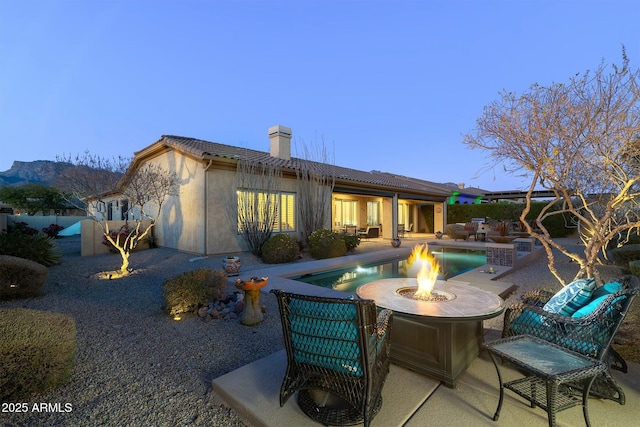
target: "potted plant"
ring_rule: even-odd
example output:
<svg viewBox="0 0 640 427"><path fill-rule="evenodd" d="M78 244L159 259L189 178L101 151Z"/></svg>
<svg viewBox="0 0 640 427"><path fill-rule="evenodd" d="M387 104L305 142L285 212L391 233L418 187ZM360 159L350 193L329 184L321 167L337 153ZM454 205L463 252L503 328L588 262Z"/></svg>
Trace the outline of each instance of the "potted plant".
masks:
<svg viewBox="0 0 640 427"><path fill-rule="evenodd" d="M222 259L222 266L224 271L227 276L237 276L241 267L241 260L239 256L228 256Z"/></svg>

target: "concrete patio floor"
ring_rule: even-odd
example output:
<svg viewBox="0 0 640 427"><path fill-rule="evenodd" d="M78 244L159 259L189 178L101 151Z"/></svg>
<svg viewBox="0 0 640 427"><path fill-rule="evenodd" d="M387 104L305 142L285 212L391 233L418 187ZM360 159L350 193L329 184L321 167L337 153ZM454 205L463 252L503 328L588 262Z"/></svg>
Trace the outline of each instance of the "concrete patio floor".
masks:
<svg viewBox="0 0 640 427"><path fill-rule="evenodd" d="M470 426L547 426L547 413L538 408L531 409L526 402L507 390L498 422L492 420L499 398L498 381L495 368L484 351L471 365L459 382L456 388L448 388L437 381L392 364L383 391L383 405L371 424L372 427ZM286 367L286 355L283 350L213 380L213 390L228 405L233 408L248 425L259 427L310 426L319 425L308 418L298 407L295 394L282 408L279 404L279 390ZM613 371L613 375L625 391L626 405L620 405L612 401L592 398L588 402L591 425L595 427L610 427L638 426L640 417L640 365L630 362L628 374ZM557 414L557 426L585 426L581 407L577 406ZM505 366L500 366L505 381L519 377L515 371ZM499 338L499 331L489 329L486 339L490 340Z"/></svg>
<svg viewBox="0 0 640 427"><path fill-rule="evenodd" d="M383 406L372 423L372 427L403 426L514 426L547 425L547 413L538 408L531 409L522 399L507 390L499 421L492 421L499 397L497 373L487 354L482 352L463 375L455 388L449 388L430 378L393 364L383 390ZM286 356L283 349L213 380L213 391L221 399L220 403L230 406L241 416L247 425L273 427L318 425L301 412L294 396L281 408L279 404L279 390L286 367ZM287 279L294 275L396 256L406 258L415 244L433 240L426 236L415 235L404 240L401 248L389 249L389 240L375 239L361 243L357 254L338 258L266 267L260 265L260 274L269 277L269 285L263 289L264 294L274 288L316 295L344 295L344 293ZM629 363L629 373L613 372L614 376L626 393L626 405L619 405L611 400L589 399L589 412L592 426L640 426L640 364ZM507 268L499 268L496 275L487 275L481 267L454 278L459 282L468 283L506 298L514 289L513 284L498 280ZM559 426L585 426L580 406L558 413L557 420ZM485 329L485 341L499 339L500 331L496 329ZM506 381L518 377L516 372L503 366L501 371ZM446 244L461 246L481 246L482 242L454 242L450 240ZM256 273L250 270L241 274L240 278L249 278Z"/></svg>

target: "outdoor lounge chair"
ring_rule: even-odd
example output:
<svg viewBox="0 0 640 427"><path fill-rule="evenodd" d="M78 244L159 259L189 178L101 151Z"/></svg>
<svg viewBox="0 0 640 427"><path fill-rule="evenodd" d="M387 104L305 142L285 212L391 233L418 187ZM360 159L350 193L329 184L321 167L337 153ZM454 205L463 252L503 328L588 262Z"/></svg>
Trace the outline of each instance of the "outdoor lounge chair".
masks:
<svg viewBox="0 0 640 427"><path fill-rule="evenodd" d="M367 226L367 228L358 232L359 237L367 240L370 238L375 238L379 236L379 227L375 227Z"/></svg>
<svg viewBox="0 0 640 427"><path fill-rule="evenodd" d="M348 425L362 423L368 427L382 404L382 391L389 369L391 311L385 309L379 312L373 300L332 298L300 295L272 289L278 300L288 364L280 392L280 406L284 405L294 393L298 391L298 403L302 411L311 418L326 425Z"/></svg>
<svg viewBox="0 0 640 427"><path fill-rule="evenodd" d="M478 224L475 222L467 222L462 229L456 229L454 232L454 239L456 242L459 237L464 240L468 240L471 235L477 242L477 234Z"/></svg>
<svg viewBox="0 0 640 427"><path fill-rule="evenodd" d="M555 423L555 411L564 409L581 402L567 400L572 389L581 393L585 421L589 424L586 407L588 395L614 400L620 404L625 404L625 395L610 373L611 368L626 372L626 364L620 355L611 347L611 343L631 304L640 289L640 280L634 276L625 276L595 289L594 279L581 279L573 282L554 295L550 292L542 290L531 291L524 296L523 302L507 308L504 315L503 339L485 344L493 359L494 354L520 368L526 365L529 369L529 376L523 379L505 383L504 387L512 390L549 412L549 425ZM564 357L578 362L567 363L569 368L565 372L545 373L550 367L557 368ZM501 384L501 398L494 420L498 416L502 400L502 379ZM528 345L535 350L536 356L524 349ZM518 346L519 350L504 357L505 353ZM530 370L530 366L540 366L539 370ZM555 358L550 354L555 353L562 357Z"/></svg>

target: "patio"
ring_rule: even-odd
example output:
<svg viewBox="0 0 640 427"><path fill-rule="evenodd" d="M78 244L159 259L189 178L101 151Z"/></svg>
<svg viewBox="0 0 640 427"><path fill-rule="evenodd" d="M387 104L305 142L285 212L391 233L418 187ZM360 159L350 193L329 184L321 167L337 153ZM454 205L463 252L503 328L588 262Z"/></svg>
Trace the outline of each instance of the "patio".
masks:
<svg viewBox="0 0 640 427"><path fill-rule="evenodd" d="M472 425L500 426L527 425L547 425L547 413L538 408L531 409L525 401L507 392L499 421L492 420L499 398L497 373L487 354L483 352L471 364L453 389L431 378L392 364L383 392L383 406L372 422L373 426ZM235 410L247 424L252 426L315 425L298 407L296 400L292 398L281 408L279 404L279 390L286 366L286 354L281 350L213 380L213 389L221 401ZM373 239L360 245L358 254L336 259L312 261L302 264L261 268L261 272L270 277L268 289L277 288L302 293L308 292L320 295L335 295L336 291L300 283L286 278L301 270L308 271L367 260L381 259L390 255L408 254L414 245L434 237L415 235L404 240L401 248L389 250L389 240ZM623 406L607 400L589 399L589 410L592 426L636 426L640 401L640 365L629 362L629 372L625 374L613 370L613 375L626 393L627 403ZM478 268L455 278L457 282L472 284L506 298L514 289L513 284L497 280L506 270L499 271L493 276L482 273L483 268ZM558 414L558 426L584 425L582 410L578 407ZM499 325L495 322L485 322L484 339L489 341L500 338ZM505 381L517 377L516 372L506 367L502 371ZM458 245L481 246L482 242L457 242Z"/></svg>
<svg viewBox="0 0 640 427"><path fill-rule="evenodd" d="M498 401L498 379L494 367L486 353L482 353L471 365L454 389L445 386L427 377L392 364L383 392L383 406L372 422L372 426L388 427L395 426L415 427L428 425L439 426L511 426L516 425L547 426L547 413L538 408L531 409L526 402L510 393L506 394L499 421L492 420ZM243 418L248 425L270 427L317 425L304 415L293 397L280 409L279 402L279 390L286 366L286 356L283 350L213 380L213 390ZM589 412L592 426L636 426L640 401L640 365L630 363L627 375L614 370L614 376L625 391L627 401L624 407L608 400L589 399ZM582 410L577 407L559 413L558 426L584 426ZM506 381L518 377L514 371L505 367L502 371ZM499 339L499 330L486 330L486 340Z"/></svg>

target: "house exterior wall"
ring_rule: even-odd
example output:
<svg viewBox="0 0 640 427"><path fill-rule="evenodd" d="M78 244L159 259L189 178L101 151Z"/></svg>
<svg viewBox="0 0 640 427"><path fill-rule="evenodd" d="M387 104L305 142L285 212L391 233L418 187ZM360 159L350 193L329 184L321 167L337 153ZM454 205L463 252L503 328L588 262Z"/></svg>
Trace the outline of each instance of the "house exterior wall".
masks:
<svg viewBox="0 0 640 427"><path fill-rule="evenodd" d="M202 162L174 151L168 151L157 156L149 161L156 164L165 169L176 173L181 183L178 194L171 195L164 201L157 223L155 231L156 241L159 246L174 248L182 251L201 254L205 253L205 169Z"/></svg>
<svg viewBox="0 0 640 427"><path fill-rule="evenodd" d="M206 207L204 219L206 230L206 254L212 254L235 253L248 250L241 235L237 233L237 183L235 170L223 170L214 168L207 171L206 176L206 198L205 203Z"/></svg>
<svg viewBox="0 0 640 427"><path fill-rule="evenodd" d="M207 230L206 237L206 253L211 255L236 253L249 250L242 235L237 232L237 198L238 182L235 169L221 169L211 168L206 174L206 213L205 226ZM297 179L284 177L278 191L296 193L296 207L298 210L299 202L297 191ZM296 226L294 231L286 232L298 240L301 238L300 225L300 212L296 210ZM331 213L326 213L328 219Z"/></svg>

